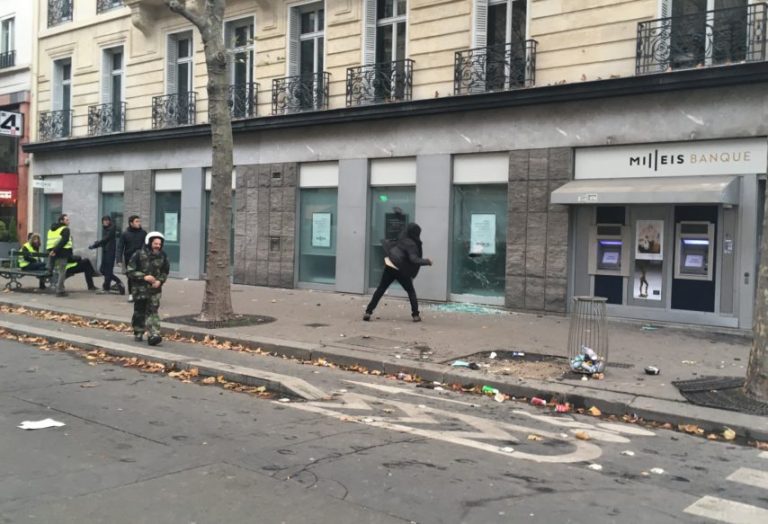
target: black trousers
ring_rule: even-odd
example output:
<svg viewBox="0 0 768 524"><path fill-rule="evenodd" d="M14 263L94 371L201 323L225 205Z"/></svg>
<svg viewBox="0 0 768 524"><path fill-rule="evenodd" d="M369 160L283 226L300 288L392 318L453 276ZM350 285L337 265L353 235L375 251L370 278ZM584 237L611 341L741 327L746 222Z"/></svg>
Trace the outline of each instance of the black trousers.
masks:
<svg viewBox="0 0 768 524"><path fill-rule="evenodd" d="M84 275L88 288L91 289L95 288L94 284L93 279L95 272L91 263L89 259L82 259L78 261L76 266L66 270L66 278L79 273L84 273Z"/></svg>
<svg viewBox="0 0 768 524"><path fill-rule="evenodd" d="M40 261L35 261L37 262L32 262L22 269L22 271L37 271L46 270L48 267L46 262ZM45 288L45 277L39 278L39 288Z"/></svg>
<svg viewBox="0 0 768 524"><path fill-rule="evenodd" d="M380 300L390 285L395 281L399 283L407 293L410 302L412 315L419 314L417 298L412 278L404 275L399 271L386 265L379 284L373 295L371 300L366 309L366 313L372 313L377 306Z"/></svg>
<svg viewBox="0 0 768 524"><path fill-rule="evenodd" d="M104 279L103 284L103 291L109 291L111 283L114 282L119 288L123 287L122 281L114 274L114 264L102 264L100 267L100 271Z"/></svg>

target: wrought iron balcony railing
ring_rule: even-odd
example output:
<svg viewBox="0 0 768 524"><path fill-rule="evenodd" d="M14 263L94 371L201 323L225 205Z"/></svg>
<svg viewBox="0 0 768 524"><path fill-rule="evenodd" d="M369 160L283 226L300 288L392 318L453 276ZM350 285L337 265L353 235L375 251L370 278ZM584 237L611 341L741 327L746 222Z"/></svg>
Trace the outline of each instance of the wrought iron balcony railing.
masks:
<svg viewBox="0 0 768 524"><path fill-rule="evenodd" d="M125 130L125 116L126 102L113 103L89 106L88 111L88 134L92 136L99 135L122 132Z"/></svg>
<svg viewBox="0 0 768 524"><path fill-rule="evenodd" d="M52 27L68 21L72 21L73 17L73 0L48 0L48 15L47 17L48 27Z"/></svg>
<svg viewBox="0 0 768 524"><path fill-rule="evenodd" d="M196 110L196 93L192 92L187 93L173 94L161 96L154 96L152 100L152 129L168 128L186 125L195 124Z"/></svg>
<svg viewBox="0 0 768 524"><path fill-rule="evenodd" d="M690 68L696 68L766 60L766 3L761 3L740 7L715 10L688 15L657 19L638 23L637 36L636 71L638 75Z"/></svg>
<svg viewBox="0 0 768 524"><path fill-rule="evenodd" d="M355 106L388 102L410 100L412 96L412 81L414 60L409 59L379 63L357 67L347 68L346 91L346 106Z"/></svg>
<svg viewBox="0 0 768 524"><path fill-rule="evenodd" d="M228 102L231 118L234 119L251 118L256 116L256 112L259 83L246 83L244 84L229 85L229 95Z"/></svg>
<svg viewBox="0 0 768 524"><path fill-rule="evenodd" d="M73 110L59 110L57 111L42 112L39 114L38 131L38 140L42 142L65 138L70 136L72 129Z"/></svg>
<svg viewBox="0 0 768 524"><path fill-rule="evenodd" d="M11 50L0 54L0 69L5 68L13 67L15 64L15 50Z"/></svg>
<svg viewBox="0 0 768 524"><path fill-rule="evenodd" d="M454 80L454 94L458 95L509 90L526 87L535 86L535 65L537 40L530 40L492 46L472 49L455 53Z"/></svg>
<svg viewBox="0 0 768 524"><path fill-rule="evenodd" d="M101 13L124 5L124 0L98 0L96 5L97 9L97 13Z"/></svg>
<svg viewBox="0 0 768 524"><path fill-rule="evenodd" d="M272 89L272 111L273 115L316 110L327 109L328 103L330 74L326 72L312 74L292 76L273 80Z"/></svg>

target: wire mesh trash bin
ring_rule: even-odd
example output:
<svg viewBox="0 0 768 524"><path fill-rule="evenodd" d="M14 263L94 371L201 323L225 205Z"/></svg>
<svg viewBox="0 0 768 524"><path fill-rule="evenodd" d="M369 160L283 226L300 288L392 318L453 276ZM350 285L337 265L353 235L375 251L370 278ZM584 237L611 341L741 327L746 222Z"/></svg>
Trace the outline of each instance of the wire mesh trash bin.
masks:
<svg viewBox="0 0 768 524"><path fill-rule="evenodd" d="M578 296L573 298L568 341L568 356L571 370L578 373L591 374L604 372L608 361L609 352L606 322L606 297Z"/></svg>

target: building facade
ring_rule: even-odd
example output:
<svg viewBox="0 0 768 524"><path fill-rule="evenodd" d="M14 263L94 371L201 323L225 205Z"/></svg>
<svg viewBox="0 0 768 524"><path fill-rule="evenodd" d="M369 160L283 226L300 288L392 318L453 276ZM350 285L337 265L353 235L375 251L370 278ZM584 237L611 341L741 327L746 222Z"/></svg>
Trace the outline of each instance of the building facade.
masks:
<svg viewBox="0 0 768 524"><path fill-rule="evenodd" d="M396 236L406 222L416 220L423 228L424 251L436 264L417 279L420 298L501 305L521 311L565 312L573 295L606 295L612 315L749 329L751 321L768 128L766 117L765 4L738 0L327 0L323 2L229 1L224 30L231 59L230 105L235 139L233 189L233 276L235 283L367 293L376 285L382 269L381 239ZM26 150L33 153L35 174L43 179L35 195L41 229L62 211L71 213L75 236L86 243L97 234L101 214L140 214L152 229L164 230L175 276L199 279L204 274L211 159L202 42L192 26L157 0L41 1L38 53L38 134Z"/></svg>
<svg viewBox="0 0 768 524"><path fill-rule="evenodd" d="M28 220L31 197L28 187L29 183L28 156L20 147L29 140L32 122L31 107L33 85L34 43L34 29L36 25L36 4L32 2L16 2L12 0L0 0L0 253L6 257L8 247L25 238L30 224Z"/></svg>

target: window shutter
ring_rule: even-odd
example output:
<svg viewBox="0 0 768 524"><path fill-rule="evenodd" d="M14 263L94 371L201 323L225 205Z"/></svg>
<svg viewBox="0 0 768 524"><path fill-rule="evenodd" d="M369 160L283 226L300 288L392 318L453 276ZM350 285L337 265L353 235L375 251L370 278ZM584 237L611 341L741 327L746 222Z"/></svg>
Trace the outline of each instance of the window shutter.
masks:
<svg viewBox="0 0 768 524"><path fill-rule="evenodd" d="M62 69L62 62L56 61L53 65L52 101L52 105L51 110L56 111L61 110L63 106L63 89L62 84L63 80Z"/></svg>
<svg viewBox="0 0 768 524"><path fill-rule="evenodd" d="M176 70L178 50L176 39L172 36L169 35L167 45L167 87L166 85L167 94L175 94L177 91L177 85Z"/></svg>
<svg viewBox="0 0 768 524"><path fill-rule="evenodd" d="M364 0L364 18L363 22L364 26L363 41L363 64L366 65L374 64L376 59L376 33L377 11L377 0Z"/></svg>
<svg viewBox="0 0 768 524"><path fill-rule="evenodd" d="M665 72L668 66L669 56L671 51L670 47L671 41L672 23L668 18L672 16L672 0L659 0L659 18L666 18L659 30L662 32L662 40L666 43L660 47L661 53L658 53L659 63L658 67L656 68L658 72Z"/></svg>
<svg viewBox="0 0 768 524"><path fill-rule="evenodd" d="M666 18L671 16L671 11L672 5L671 7L672 0L659 0L659 18Z"/></svg>
<svg viewBox="0 0 768 524"><path fill-rule="evenodd" d="M299 74L299 46L300 24L299 9L294 7L290 8L289 17L289 36L288 47L288 76L294 76Z"/></svg>
<svg viewBox="0 0 768 524"><path fill-rule="evenodd" d="M473 0L473 31L472 48L483 47L487 47L487 32L488 10L488 0Z"/></svg>
<svg viewBox="0 0 768 524"><path fill-rule="evenodd" d="M112 100L111 80L112 62L112 55L107 51L102 51L101 99L101 104L107 104L116 102Z"/></svg>

